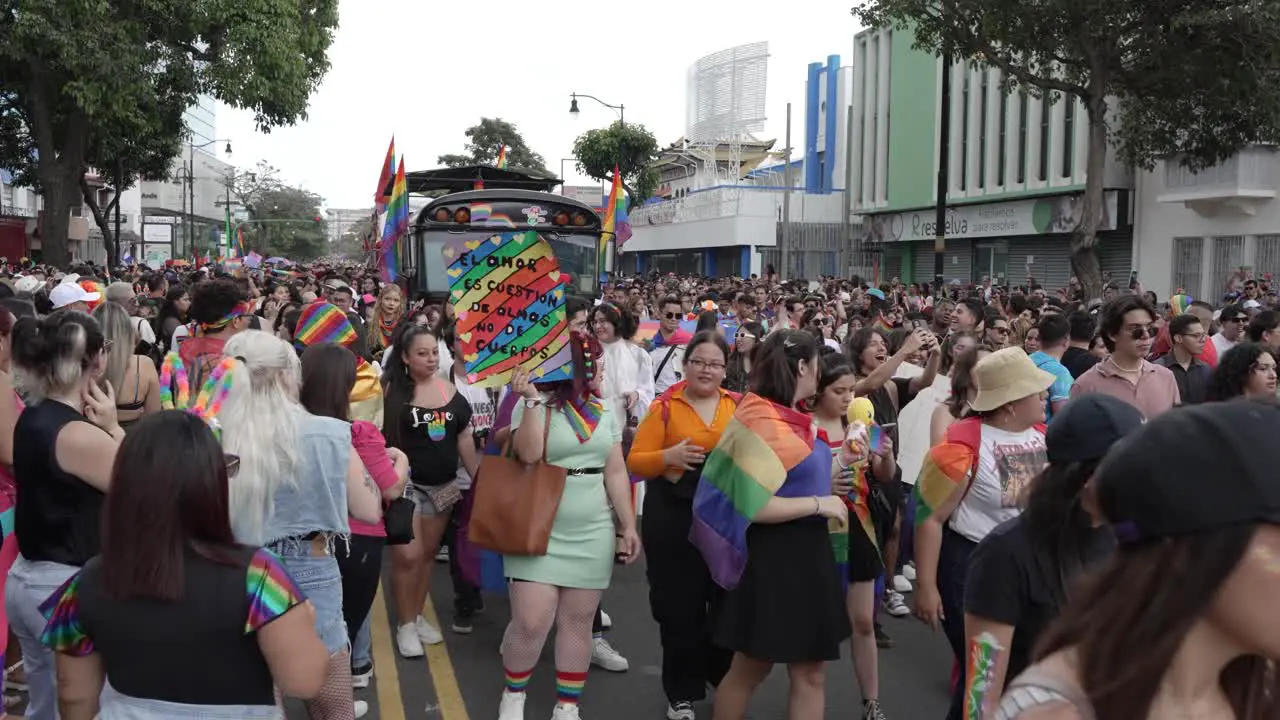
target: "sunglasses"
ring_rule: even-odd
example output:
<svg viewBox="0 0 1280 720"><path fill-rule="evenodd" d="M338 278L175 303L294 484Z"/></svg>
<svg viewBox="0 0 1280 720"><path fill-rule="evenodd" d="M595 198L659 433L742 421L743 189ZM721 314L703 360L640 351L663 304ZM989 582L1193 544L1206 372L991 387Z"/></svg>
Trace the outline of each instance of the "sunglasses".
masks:
<svg viewBox="0 0 1280 720"><path fill-rule="evenodd" d="M1132 340L1139 340L1156 337L1158 331L1157 330L1154 325L1146 325L1142 326L1138 326L1130 329L1129 334Z"/></svg>
<svg viewBox="0 0 1280 720"><path fill-rule="evenodd" d="M238 455L230 454L224 454L224 462L228 479L234 478L237 475L240 468L241 460Z"/></svg>
<svg viewBox="0 0 1280 720"><path fill-rule="evenodd" d="M816 326L827 326L831 321L827 318L815 318L811 321L811 325Z"/></svg>
<svg viewBox="0 0 1280 720"><path fill-rule="evenodd" d="M665 319L670 320L677 319L681 317L681 313L671 312L665 313Z"/></svg>
<svg viewBox="0 0 1280 720"><path fill-rule="evenodd" d="M991 328L992 331L1002 335L1008 335L1011 331L1009 327L996 326Z"/></svg>

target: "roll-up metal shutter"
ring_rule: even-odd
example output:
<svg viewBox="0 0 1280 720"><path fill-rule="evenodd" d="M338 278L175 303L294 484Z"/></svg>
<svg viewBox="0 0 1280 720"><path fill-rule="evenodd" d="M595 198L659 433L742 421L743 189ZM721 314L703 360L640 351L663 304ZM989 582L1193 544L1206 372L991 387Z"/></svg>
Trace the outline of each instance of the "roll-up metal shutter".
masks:
<svg viewBox="0 0 1280 720"><path fill-rule="evenodd" d="M944 278L949 284L952 279L958 279L962 285L969 285L975 281L972 275L972 261L973 249L971 241L952 240L948 238L944 261Z"/></svg>
<svg viewBox="0 0 1280 720"><path fill-rule="evenodd" d="M918 242L913 244L913 281L919 283L934 283L934 255L932 242Z"/></svg>
<svg viewBox="0 0 1280 720"><path fill-rule="evenodd" d="M1096 250L1101 268L1105 272L1109 272L1112 281L1118 283L1120 287L1124 288L1128 287L1129 273L1133 270L1132 253L1133 236L1129 233L1109 233L1099 238Z"/></svg>
<svg viewBox="0 0 1280 720"><path fill-rule="evenodd" d="M1008 277L1011 285L1024 285L1028 272L1040 286L1052 291L1066 286L1071 275L1069 240L1064 236L1049 237L1039 236L1010 238L1008 256Z"/></svg>

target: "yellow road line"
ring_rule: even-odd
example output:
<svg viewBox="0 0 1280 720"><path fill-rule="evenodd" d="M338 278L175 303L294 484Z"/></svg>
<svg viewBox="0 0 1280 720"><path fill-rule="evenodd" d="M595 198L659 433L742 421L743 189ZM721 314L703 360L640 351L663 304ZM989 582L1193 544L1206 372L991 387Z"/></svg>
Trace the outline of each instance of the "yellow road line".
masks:
<svg viewBox="0 0 1280 720"><path fill-rule="evenodd" d="M406 718L397 667L397 658L392 646L393 635L380 582L371 613L370 623L372 654L376 678L376 686L380 720L402 720Z"/></svg>
<svg viewBox="0 0 1280 720"><path fill-rule="evenodd" d="M428 668L436 694L442 720L469 720L459 683L445 643L425 646ZM435 627L444 630L438 618L431 598L429 594L422 610L423 617Z"/></svg>

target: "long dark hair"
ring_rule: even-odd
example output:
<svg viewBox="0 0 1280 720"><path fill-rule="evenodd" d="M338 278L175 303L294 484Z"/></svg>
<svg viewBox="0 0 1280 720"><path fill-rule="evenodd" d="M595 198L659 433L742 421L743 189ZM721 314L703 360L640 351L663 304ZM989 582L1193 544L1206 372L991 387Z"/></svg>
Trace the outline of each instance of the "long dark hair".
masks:
<svg viewBox="0 0 1280 720"><path fill-rule="evenodd" d="M879 335L885 342L887 351L889 344L889 338L887 333L874 326L865 326L853 333L849 338L847 344L847 354L856 372L860 377L864 374L862 366L861 355L869 345L872 337Z"/></svg>
<svg viewBox="0 0 1280 720"><path fill-rule="evenodd" d="M1218 529L1123 545L1101 570L1089 576L1039 642L1036 652L1037 660L1070 647L1075 649L1080 684L1100 720L1147 717L1160 684L1189 631L1202 617L1247 550L1256 530L1255 525L1229 525ZM1219 681L1238 719L1259 720L1280 717L1280 679L1267 669L1267 660L1259 655L1239 656L1224 668Z"/></svg>
<svg viewBox="0 0 1280 720"><path fill-rule="evenodd" d="M616 336L623 340L630 340L635 334L638 328L638 322L628 309L606 302L595 307L592 313L596 319L602 318L608 322L614 327Z"/></svg>
<svg viewBox="0 0 1280 720"><path fill-rule="evenodd" d="M390 447L398 447L401 440L400 425L400 412L411 401L415 388L415 382L409 375L403 356L421 336L435 337L439 343L439 338L431 328L425 325L401 322L393 334L390 345L395 351L384 356L384 370L382 376L384 391L384 433Z"/></svg>
<svg viewBox="0 0 1280 720"><path fill-rule="evenodd" d="M230 523L226 456L208 424L193 414L175 409L145 416L125 437L117 452L103 513L101 557L104 589L108 596L117 600L148 599L171 601L182 600L185 583L185 553L190 550L218 564L234 564L233 550L238 548Z"/></svg>
<svg viewBox="0 0 1280 720"><path fill-rule="evenodd" d="M1245 342L1232 347L1220 357L1218 364L1213 373L1207 391L1207 401L1222 401L1243 396L1248 378L1259 358L1263 354L1273 354L1259 343Z"/></svg>
<svg viewBox="0 0 1280 720"><path fill-rule="evenodd" d="M762 397L785 407L794 406L799 363L803 361L812 362L816 361L819 342L812 335L798 330L782 329L773 332L760 344L754 357L750 380L751 391Z"/></svg>
<svg viewBox="0 0 1280 720"><path fill-rule="evenodd" d="M20 377L19 386L37 398L68 391L78 382L105 348L106 340L99 324L93 317L82 312L64 309L56 311L40 319L25 317L18 319L11 331L12 362Z"/></svg>
<svg viewBox="0 0 1280 720"><path fill-rule="evenodd" d="M1052 599L1060 606L1065 604L1070 579L1076 577L1083 568L1094 526L1092 518L1080 501L1082 491L1094 472L1099 460L1048 465L1032 483L1020 521L1027 530L1031 551L1043 573L1043 579Z"/></svg>
<svg viewBox="0 0 1280 720"><path fill-rule="evenodd" d="M349 349L336 344L326 343L307 347L301 356L301 386L299 390L299 401L308 412L315 415L350 421L350 395L356 379L356 358Z"/></svg>
<svg viewBox="0 0 1280 720"><path fill-rule="evenodd" d="M954 360L951 382L951 394L947 401L949 412L955 419L960 419L969 414L968 405L968 391L973 385L972 372L984 352L991 353L993 348L983 343L967 350Z"/></svg>

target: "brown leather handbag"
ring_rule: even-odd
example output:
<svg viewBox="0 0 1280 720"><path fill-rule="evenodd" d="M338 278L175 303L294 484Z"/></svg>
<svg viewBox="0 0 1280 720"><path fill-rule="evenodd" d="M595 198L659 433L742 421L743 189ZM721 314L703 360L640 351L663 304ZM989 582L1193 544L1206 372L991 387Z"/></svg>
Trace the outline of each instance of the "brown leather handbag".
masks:
<svg viewBox="0 0 1280 720"><path fill-rule="evenodd" d="M468 529L468 538L472 543L495 552L512 555L538 556L546 554L552 528L565 485L567 469L546 463L546 452L552 410L548 405L544 425L544 445L541 461L531 464L522 463L514 456L514 431L500 455L483 456L473 487L473 507Z"/></svg>

